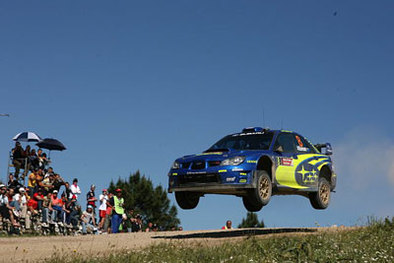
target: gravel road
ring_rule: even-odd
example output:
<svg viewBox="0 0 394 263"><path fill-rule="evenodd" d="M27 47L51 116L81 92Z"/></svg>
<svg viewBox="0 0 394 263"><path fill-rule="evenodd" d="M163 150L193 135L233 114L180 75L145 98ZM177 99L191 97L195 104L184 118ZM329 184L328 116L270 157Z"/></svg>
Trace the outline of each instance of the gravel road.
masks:
<svg viewBox="0 0 394 263"><path fill-rule="evenodd" d="M262 237L269 237L273 235L298 235L311 234L322 231L340 231L351 228L337 227L331 227L329 228L276 228L254 229L215 230L193 231L171 232L131 233L76 236L51 236L29 237L8 237L0 238L0 262L34 262L51 257L55 252L60 256L64 256L77 253L87 257L93 257L105 255L118 250L139 250L152 245L164 242L182 242L182 244L200 244L212 245L219 244L223 242L232 242L253 234Z"/></svg>

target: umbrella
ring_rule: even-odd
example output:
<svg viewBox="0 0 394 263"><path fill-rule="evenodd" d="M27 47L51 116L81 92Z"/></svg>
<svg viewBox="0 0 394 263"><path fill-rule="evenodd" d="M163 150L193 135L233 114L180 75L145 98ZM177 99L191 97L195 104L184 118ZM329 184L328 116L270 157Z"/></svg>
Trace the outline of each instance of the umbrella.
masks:
<svg viewBox="0 0 394 263"><path fill-rule="evenodd" d="M37 143L36 145L41 148L47 149L51 151L52 150L62 151L66 149L66 147L59 141L55 139L51 138L45 138Z"/></svg>
<svg viewBox="0 0 394 263"><path fill-rule="evenodd" d="M13 137L14 142L15 141L22 142L36 142L41 141L41 139L36 133L32 132L21 132Z"/></svg>

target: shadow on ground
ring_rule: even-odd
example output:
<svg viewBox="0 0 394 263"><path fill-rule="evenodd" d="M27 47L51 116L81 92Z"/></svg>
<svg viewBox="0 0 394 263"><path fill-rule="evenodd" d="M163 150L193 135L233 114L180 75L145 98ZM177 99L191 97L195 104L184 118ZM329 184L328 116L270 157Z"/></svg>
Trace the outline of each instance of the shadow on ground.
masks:
<svg viewBox="0 0 394 263"><path fill-rule="evenodd" d="M195 233L187 234L188 233L168 236L155 236L151 238L158 239L158 238L165 239L177 239L200 238L224 238L235 237L246 236L265 235L269 234L292 233L306 233L315 232L318 230L314 228L269 228L265 229L259 228L255 228L251 229L247 229L225 230L220 230L208 232Z"/></svg>

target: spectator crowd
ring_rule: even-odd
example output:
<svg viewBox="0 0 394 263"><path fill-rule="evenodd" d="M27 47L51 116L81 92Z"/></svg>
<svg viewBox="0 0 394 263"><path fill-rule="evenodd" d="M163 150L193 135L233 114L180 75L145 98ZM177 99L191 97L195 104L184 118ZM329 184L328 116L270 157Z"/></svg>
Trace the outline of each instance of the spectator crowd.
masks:
<svg viewBox="0 0 394 263"><path fill-rule="evenodd" d="M86 209L81 209L81 196L82 192L78 184L78 179L74 178L71 184L67 181L51 167L51 161L41 149L32 149L29 145L24 148L17 142L11 153L12 165L15 169L15 173L9 173L7 185L0 183L0 229L9 233L33 232L44 234L56 233L71 234L97 234L127 232L159 231L159 227L152 222L143 222L143 217L132 210L126 211L121 189L116 189L113 194L103 188L97 200L95 193L96 187L92 184L86 196Z"/></svg>

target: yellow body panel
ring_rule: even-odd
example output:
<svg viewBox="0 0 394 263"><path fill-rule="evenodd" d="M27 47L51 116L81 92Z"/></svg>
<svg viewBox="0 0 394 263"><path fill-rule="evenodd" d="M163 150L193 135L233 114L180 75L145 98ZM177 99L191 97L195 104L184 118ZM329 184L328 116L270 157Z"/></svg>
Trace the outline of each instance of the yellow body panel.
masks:
<svg viewBox="0 0 394 263"><path fill-rule="evenodd" d="M282 185L298 189L304 189L309 187L307 186L303 186L298 183L296 179L296 169L300 164L308 159L312 158L316 158L306 162L311 165L314 165L323 161L328 158L327 156L323 156L319 154L297 154L297 158L291 157L277 157L278 165L276 171L276 179L279 184ZM298 173L305 174L311 173L309 171L305 171L301 166L302 170ZM318 166L319 172L323 165L327 164L329 162L325 162ZM281 158L284 159L281 162Z"/></svg>

